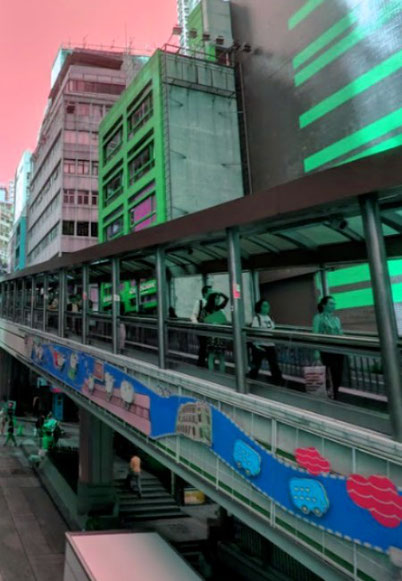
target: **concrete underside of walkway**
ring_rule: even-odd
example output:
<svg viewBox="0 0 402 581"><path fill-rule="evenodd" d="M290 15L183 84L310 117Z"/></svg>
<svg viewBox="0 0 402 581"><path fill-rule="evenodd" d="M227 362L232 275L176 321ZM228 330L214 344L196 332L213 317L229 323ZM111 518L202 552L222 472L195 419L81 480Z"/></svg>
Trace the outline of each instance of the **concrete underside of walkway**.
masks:
<svg viewBox="0 0 402 581"><path fill-rule="evenodd" d="M20 448L5 448L0 446L0 581L61 581L63 577L65 541L64 537L67 527L44 489L32 471ZM2 437L0 443L4 443Z"/></svg>

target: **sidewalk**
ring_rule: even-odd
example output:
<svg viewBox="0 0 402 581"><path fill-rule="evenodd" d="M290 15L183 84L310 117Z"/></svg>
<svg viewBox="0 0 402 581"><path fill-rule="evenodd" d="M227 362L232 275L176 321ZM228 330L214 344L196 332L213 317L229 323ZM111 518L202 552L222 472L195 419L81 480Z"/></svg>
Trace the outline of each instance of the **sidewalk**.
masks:
<svg viewBox="0 0 402 581"><path fill-rule="evenodd" d="M61 581L63 577L64 561L64 537L67 527L45 491L32 471L21 449L13 447L3 447L4 437L0 437L0 581Z"/></svg>

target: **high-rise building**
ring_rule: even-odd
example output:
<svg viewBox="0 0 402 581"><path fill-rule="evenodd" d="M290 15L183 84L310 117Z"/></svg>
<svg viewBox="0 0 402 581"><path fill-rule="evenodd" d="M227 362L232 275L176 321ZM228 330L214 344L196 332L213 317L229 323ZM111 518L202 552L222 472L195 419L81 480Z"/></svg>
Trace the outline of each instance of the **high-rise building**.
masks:
<svg viewBox="0 0 402 581"><path fill-rule="evenodd" d="M10 236L13 220L13 206L7 201L0 201L0 273L4 273L8 272L9 250L9 242Z"/></svg>
<svg viewBox="0 0 402 581"><path fill-rule="evenodd" d="M31 152L25 151L18 166L15 176L14 182L15 186L13 219L13 225L10 236L9 247L9 263L11 272L25 268L26 264L26 208L29 197L29 193L31 172Z"/></svg>
<svg viewBox="0 0 402 581"><path fill-rule="evenodd" d="M56 58L51 77L52 84L47 108L40 132L38 143L33 155L33 168L31 182L31 193L27 210L27 265L41 262L61 253L75 251L96 243L98 234L98 126L100 121L126 87L128 72L132 75L141 68L146 59L126 54L82 49L61 49Z"/></svg>
<svg viewBox="0 0 402 581"><path fill-rule="evenodd" d="M100 125L99 225L99 238L101 242L206 208L242 196L243 191L234 71L231 66L224 66L210 60L157 51Z"/></svg>

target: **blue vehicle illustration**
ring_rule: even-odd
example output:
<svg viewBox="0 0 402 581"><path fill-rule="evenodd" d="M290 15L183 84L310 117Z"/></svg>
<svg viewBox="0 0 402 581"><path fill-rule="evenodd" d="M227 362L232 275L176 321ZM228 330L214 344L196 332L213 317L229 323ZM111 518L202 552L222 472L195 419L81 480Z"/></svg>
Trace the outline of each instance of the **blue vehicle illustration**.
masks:
<svg viewBox="0 0 402 581"><path fill-rule="evenodd" d="M252 448L247 444L240 440L236 440L234 447L233 453L233 457L235 461L236 465L240 470L244 471L247 476L255 476L259 474L261 469L261 458L259 454Z"/></svg>
<svg viewBox="0 0 402 581"><path fill-rule="evenodd" d="M329 501L324 486L319 482L315 480L307 478L303 479L297 478L292 478L289 484L291 497L294 505L306 515L312 512L317 517L321 517L329 510Z"/></svg>

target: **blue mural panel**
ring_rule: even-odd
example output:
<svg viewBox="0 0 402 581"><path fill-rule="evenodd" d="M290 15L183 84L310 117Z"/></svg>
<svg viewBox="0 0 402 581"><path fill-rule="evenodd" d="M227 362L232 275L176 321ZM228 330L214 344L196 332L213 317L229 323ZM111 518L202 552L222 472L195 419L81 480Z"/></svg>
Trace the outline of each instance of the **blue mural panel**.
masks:
<svg viewBox="0 0 402 581"><path fill-rule="evenodd" d="M381 487L381 497L376 502L382 502L382 510L387 511L388 519L373 519L373 510L361 500L364 495L361 491L365 484L364 478L353 475L346 476L330 473L328 464L328 472L313 476L303 469L277 458L254 440L234 421L212 405L194 398L166 394L160 395L119 369L87 354L54 344L43 343L36 338L28 337L26 341L27 355L35 365L84 395L100 406L119 417L141 432L154 439L175 435L189 438L204 445L256 489L287 511L313 525L351 541L386 552L392 547L402 548L402 495L391 482L383 477L372 477L369 483L372 489ZM385 504L389 495L392 501Z"/></svg>

